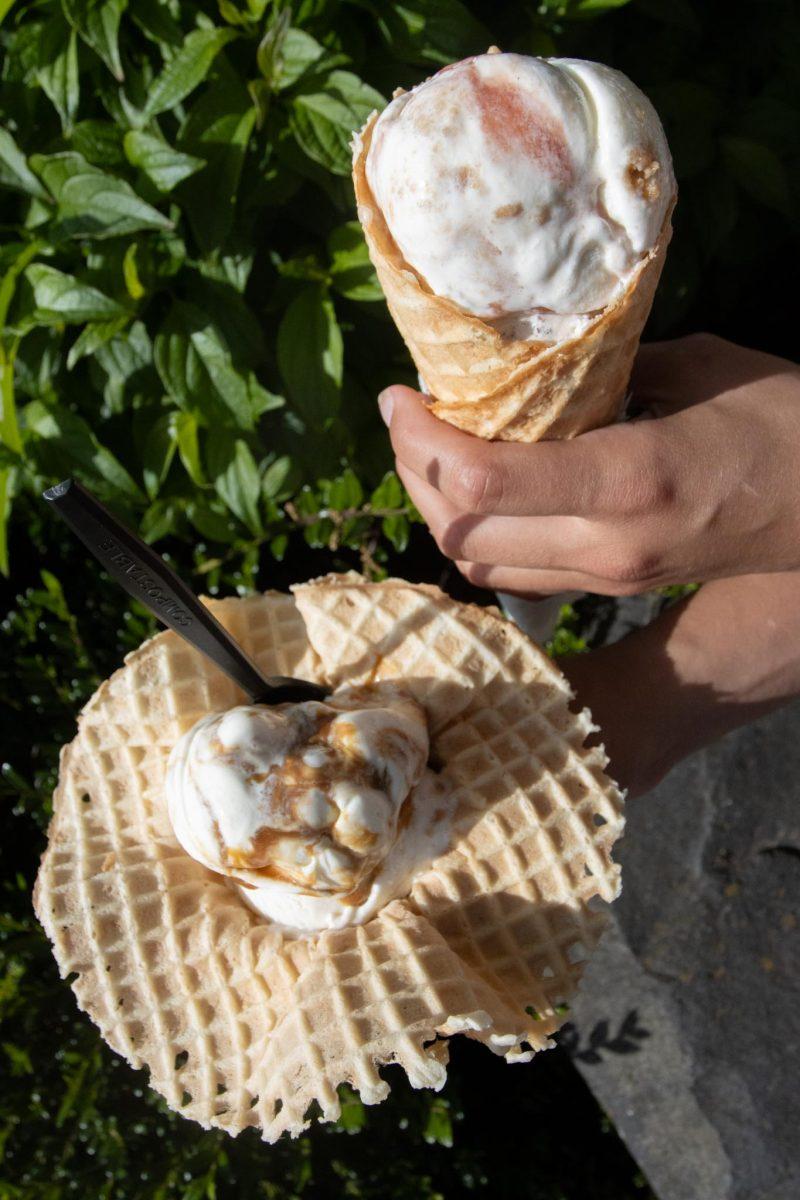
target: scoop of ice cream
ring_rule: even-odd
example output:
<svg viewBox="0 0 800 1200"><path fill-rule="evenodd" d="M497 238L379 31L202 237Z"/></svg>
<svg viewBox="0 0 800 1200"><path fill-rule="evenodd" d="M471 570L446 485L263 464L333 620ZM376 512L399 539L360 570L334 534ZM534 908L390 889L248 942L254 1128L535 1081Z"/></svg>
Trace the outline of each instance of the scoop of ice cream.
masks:
<svg viewBox="0 0 800 1200"><path fill-rule="evenodd" d="M620 72L599 64L566 59L541 59L491 52L450 66L408 93L398 95L376 121L366 165L369 186L402 255L437 295L447 298L513 336L557 340L574 335L624 287L628 276L656 241L675 190L669 150L657 114L645 96Z"/></svg>
<svg viewBox="0 0 800 1200"><path fill-rule="evenodd" d="M251 906L289 928L310 929L362 921L397 892L396 857L408 858L409 846L396 847L402 833L412 827L425 838L424 813L412 821L416 789L425 772L429 746L425 710L396 687L384 685L379 689L345 689L328 701L276 706L243 706L203 718L173 747L167 775L168 810L175 833L186 852L204 865L237 881Z"/></svg>

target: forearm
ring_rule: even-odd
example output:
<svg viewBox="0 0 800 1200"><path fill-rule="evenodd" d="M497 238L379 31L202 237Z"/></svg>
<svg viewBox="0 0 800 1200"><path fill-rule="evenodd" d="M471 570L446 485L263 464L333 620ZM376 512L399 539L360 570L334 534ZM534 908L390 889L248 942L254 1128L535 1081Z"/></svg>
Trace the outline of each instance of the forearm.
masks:
<svg viewBox="0 0 800 1200"><path fill-rule="evenodd" d="M601 731L611 762L611 771L635 796L652 786L680 759L735 728L775 708L800 692L800 572L739 577L709 583L644 629L635 632L621 642L588 655L565 660L561 665L576 690L579 701L589 706Z"/></svg>

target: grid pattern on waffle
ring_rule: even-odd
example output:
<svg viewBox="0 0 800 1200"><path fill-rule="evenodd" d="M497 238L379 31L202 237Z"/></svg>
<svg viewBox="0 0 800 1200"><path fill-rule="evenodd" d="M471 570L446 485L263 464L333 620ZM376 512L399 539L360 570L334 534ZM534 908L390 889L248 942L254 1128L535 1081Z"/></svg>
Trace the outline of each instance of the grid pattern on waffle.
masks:
<svg viewBox="0 0 800 1200"><path fill-rule="evenodd" d="M452 691L438 709L437 751L461 798L464 825L456 849L419 880L413 902L397 900L366 926L323 935L315 942L286 939L255 917L228 885L185 855L173 838L163 802L163 775L170 746L200 715L240 700L232 685L169 633L147 642L99 691L82 714L78 736L64 754L50 842L37 883L36 904L64 975L77 971L73 990L112 1046L136 1065L147 1064L153 1085L183 1114L234 1133L252 1124L268 1139L305 1128L307 1107L315 1099L328 1119L338 1115L337 1085L348 1081L373 1102L387 1094L377 1066L399 1061L416 1086L441 1086L447 1047L436 1035L462 1030L512 1059L547 1044L556 1017L534 1024L520 1002L547 1005L556 985L515 986L514 971L536 981L555 961L564 992L574 977L563 966L570 940L551 918L532 927L503 906L506 893L534 908L559 890L544 891L545 869L531 868L535 849L544 862L564 858L558 886L581 916L583 941L589 943L594 919L585 906L586 884L577 869L612 831L588 825L581 851L574 848L580 814L564 824L562 811L615 803L597 757L579 750L588 724L566 712L566 689L560 677L515 629L491 614L455 605L433 589L367 584L353 576L300 590L301 618L290 597L272 595L212 604L216 613L267 671L321 678L321 663L344 679L373 674L439 680ZM554 791L526 775L529 754L538 753L540 778L547 779L564 747L586 796L572 783L555 793L562 824L542 806ZM526 683L539 717L515 711L510 697ZM361 662L373 636L382 647L377 671ZM486 765L477 770L476 748L487 751ZM530 927L540 951L528 949ZM504 740L511 729L511 757Z"/></svg>
<svg viewBox="0 0 800 1200"><path fill-rule="evenodd" d="M521 634L494 611L454 603L437 588L393 579L377 584L369 583L354 572L326 577L292 589L305 622L309 639L329 672L334 663L336 683L399 678L427 710L431 730L438 731L474 701L475 695L497 675L513 678L517 675ZM565 681L536 651L536 674L545 669L551 683L567 691ZM487 621L493 637L486 639Z"/></svg>
<svg viewBox="0 0 800 1200"><path fill-rule="evenodd" d="M532 1007L551 1028L558 1023L555 1009L574 989L581 972L581 959L593 949L603 925L603 914L588 907L594 895L610 902L619 891L619 869L610 861L610 846L622 828L619 799L600 787L603 759L599 752L578 752L553 726L546 710L529 708L527 694L512 685L494 689L494 705L473 711L440 737L437 749L455 786L462 824L457 850L443 857L414 885L413 900L473 968L500 988L510 1003Z"/></svg>
<svg viewBox="0 0 800 1200"><path fill-rule="evenodd" d="M253 941L277 939L260 925L229 886L189 858L172 838L161 789L169 747L199 716L242 699L234 686L172 634L163 634L135 652L93 699L83 715L78 738L64 757L49 850L45 856L37 887L37 910L54 943L63 973L79 972L74 987L80 1003L95 1019L107 1040L134 1065L148 1064L152 1082L170 1104L203 1123L241 1129L249 1115L246 1081L252 1073L251 1048L264 1043L275 1020L268 977L252 968ZM215 604L216 613L269 673L293 673L298 665L312 674L318 669L290 597L279 595L275 599Z"/></svg>
<svg viewBox="0 0 800 1200"><path fill-rule="evenodd" d="M442 1087L445 1077L446 1048L429 1044L446 1025L478 1031L510 1028L513 1043L523 1038L529 1022L524 1014L509 1012L490 986L472 972L425 919L411 912L404 901L395 901L368 924L322 935L315 954L293 988L292 1003L273 1033L262 1068L264 1120L272 1112L271 1124L265 1126L270 1138L302 1126L308 1105L316 1099L326 1119L336 1118L340 1108L334 1085L345 1081L358 1090L366 1103L378 1102L388 1094L388 1086L378 1073L377 1064L393 1062L402 1066L414 1087ZM284 1100L275 1112L276 1100Z"/></svg>
<svg viewBox="0 0 800 1200"><path fill-rule="evenodd" d="M458 704L441 710L433 754L444 766L442 774L454 787L463 825L457 848L417 880L412 896L417 909L432 920L456 951L517 1009L530 1005L537 1011L539 1038L560 1024L556 1008L575 988L581 972L580 957L592 950L605 919L588 905L594 895L611 901L619 891L619 872L610 859L610 847L622 829L621 799L604 775L605 755L582 745L591 727L588 715L570 713L567 683L545 656L495 611L453 604L434 588L421 591L397 580L370 586L353 576L321 580L296 590L312 642L320 652L344 640L343 664L360 675L370 665L378 677L409 674L423 679L453 673L461 693ZM398 640L387 614L413 614L409 637ZM383 595L376 620L375 596Z"/></svg>

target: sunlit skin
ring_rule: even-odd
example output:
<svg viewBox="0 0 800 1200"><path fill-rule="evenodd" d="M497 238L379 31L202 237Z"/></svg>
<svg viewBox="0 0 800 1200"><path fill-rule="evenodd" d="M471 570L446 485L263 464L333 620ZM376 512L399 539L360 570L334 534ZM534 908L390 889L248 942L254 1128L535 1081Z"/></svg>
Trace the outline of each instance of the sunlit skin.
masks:
<svg viewBox="0 0 800 1200"><path fill-rule="evenodd" d="M601 728L615 777L636 796L654 785L682 757L800 693L800 369L786 360L733 345L707 334L641 347L633 379L635 403L644 416L567 441L526 445L480 441L431 416L419 394L405 387L391 387L380 397L401 477L440 546L472 583L532 597L572 589L627 596L665 584L711 581L648 627L614 645L562 663L582 703L588 704Z"/></svg>
<svg viewBox="0 0 800 1200"><path fill-rule="evenodd" d="M634 402L650 416L587 433L571 441L525 444L481 441L430 415L420 395L406 387L391 387L381 396L400 475L441 549L476 584L525 595L577 589L612 595L628 595L666 584L708 580L752 572L784 571L800 567L800 369L787 361L703 334L641 347L633 380Z"/></svg>
<svg viewBox="0 0 800 1200"><path fill-rule="evenodd" d="M590 708L610 757L612 774L635 798L656 784L678 761L731 730L776 709L800 693L800 572L743 576L710 582L648 626L611 646L559 662L576 691L578 701Z"/></svg>

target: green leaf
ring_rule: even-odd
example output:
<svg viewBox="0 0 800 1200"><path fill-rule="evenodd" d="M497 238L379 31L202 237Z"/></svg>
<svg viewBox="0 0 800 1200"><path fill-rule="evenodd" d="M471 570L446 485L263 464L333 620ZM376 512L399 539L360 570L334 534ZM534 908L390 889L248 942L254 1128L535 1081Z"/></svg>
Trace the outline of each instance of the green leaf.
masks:
<svg viewBox="0 0 800 1200"><path fill-rule="evenodd" d="M580 621L572 605L566 604L560 608L557 626L546 646L547 653L552 657L564 657L586 651L588 647L585 640L579 633ZM541 1019L538 1015L535 1019Z"/></svg>
<svg viewBox="0 0 800 1200"><path fill-rule="evenodd" d="M275 253L273 257L273 264L280 275L284 278L317 282L327 282L329 273L326 269L322 267L316 255L310 254L300 256L281 261Z"/></svg>
<svg viewBox="0 0 800 1200"><path fill-rule="evenodd" d="M142 460L142 471L146 492L151 501L155 499L172 463L176 448L176 444L173 438L171 425L172 413L164 413L151 425L144 444Z"/></svg>
<svg viewBox="0 0 800 1200"><path fill-rule="evenodd" d="M587 14L598 15L604 11L622 7L630 3L630 0L577 0L573 11L577 14Z"/></svg>
<svg viewBox="0 0 800 1200"><path fill-rule="evenodd" d="M18 147L12 136L7 130L0 128L0 185L47 201L49 196L29 167L25 157Z"/></svg>
<svg viewBox="0 0 800 1200"><path fill-rule="evenodd" d="M350 175L352 157L350 147L353 132L362 127L371 112L384 106L385 100L381 95L350 72L335 70L330 73L322 91L298 93L293 99L290 115L290 126L298 144L307 156L336 175Z"/></svg>
<svg viewBox="0 0 800 1200"><path fill-rule="evenodd" d="M276 80L280 65L281 49L291 23L291 12L284 9L274 14L258 47L256 54L257 66L268 86L272 88Z"/></svg>
<svg viewBox="0 0 800 1200"><path fill-rule="evenodd" d="M33 288L38 317L46 322L81 323L85 321L115 318L127 315L127 310L117 302L90 285L81 282L75 277L43 264L34 263L27 268L26 276Z"/></svg>
<svg viewBox="0 0 800 1200"><path fill-rule="evenodd" d="M58 112L64 133L69 134L77 111L80 92L77 51L77 35L60 13L44 25L39 42L38 68L37 75L40 85Z"/></svg>
<svg viewBox="0 0 800 1200"><path fill-rule="evenodd" d="M384 517L381 523L382 533L398 553L404 553L408 546L410 534L410 522L408 517L402 514L396 514L391 516Z"/></svg>
<svg viewBox="0 0 800 1200"><path fill-rule="evenodd" d="M118 81L122 81L124 77L118 42L121 17L127 6L128 0L62 0L62 6L69 21L90 48L95 51Z"/></svg>
<svg viewBox="0 0 800 1200"><path fill-rule="evenodd" d="M101 445L85 420L81 417L58 404L46 404L36 399L25 407L25 418L28 431L55 449L63 460L64 474L68 473L73 464L80 466L91 476L105 481L115 491L134 501L141 502L145 499L138 486L113 453Z"/></svg>
<svg viewBox="0 0 800 1200"><path fill-rule="evenodd" d="M337 1123L338 1127L350 1133L354 1133L364 1128L367 1123L365 1108L357 1093L346 1085L341 1085L339 1089L339 1096L341 1103L341 1112Z"/></svg>
<svg viewBox="0 0 800 1200"><path fill-rule="evenodd" d="M123 130L108 120L89 119L75 124L70 138L71 148L90 163L99 166L109 166L113 167L123 165L126 161L123 149Z"/></svg>
<svg viewBox="0 0 800 1200"><path fill-rule="evenodd" d="M140 279L136 262L137 248L137 243L132 242L128 247L123 258L123 276L128 294L135 302L144 297L145 291Z"/></svg>
<svg viewBox="0 0 800 1200"><path fill-rule="evenodd" d="M370 506L374 509L392 509L402 507L405 501L402 485L397 475L393 471L389 471L384 476L379 485L375 488L370 497Z"/></svg>
<svg viewBox="0 0 800 1200"><path fill-rule="evenodd" d="M198 267L204 277L218 284L226 284L243 294L251 273L254 259L252 250L248 251L239 250L226 253L215 252L201 260ZM231 301L229 292L225 301ZM254 320L251 313L250 318Z"/></svg>
<svg viewBox="0 0 800 1200"><path fill-rule="evenodd" d="M288 28L281 43L276 70L271 83L275 90L283 90L295 84L307 70L320 59L324 52L324 47L309 34L300 29Z"/></svg>
<svg viewBox="0 0 800 1200"><path fill-rule="evenodd" d="M245 0L244 9L240 9L232 0L217 0L220 13L225 20L232 24L239 25L250 25L260 20L271 0Z"/></svg>
<svg viewBox="0 0 800 1200"><path fill-rule="evenodd" d="M328 240L328 250L330 258L330 269L333 287L346 298L356 301L371 301L383 299L383 293L369 255L361 226L358 221L350 221L340 226L331 233Z"/></svg>
<svg viewBox="0 0 800 1200"><path fill-rule="evenodd" d="M130 318L126 315L111 320L88 323L73 343L67 357L67 369L71 370L81 358L94 355L104 344L121 332Z"/></svg>
<svg viewBox="0 0 800 1200"><path fill-rule="evenodd" d="M207 166L181 187L180 197L187 210L193 233L205 255L224 243L232 227L239 184L246 149L255 124L256 112L248 92L237 80L226 80L209 89L192 108L180 132L179 147L187 153L205 160Z"/></svg>
<svg viewBox="0 0 800 1200"><path fill-rule="evenodd" d="M423 1136L426 1142L438 1144L450 1148L453 1144L452 1123L447 1100L438 1097L431 1100L426 1124L423 1132Z"/></svg>
<svg viewBox="0 0 800 1200"><path fill-rule="evenodd" d="M75 1107L82 1089L86 1075L92 1061L88 1058L78 1059L73 1071L67 1076L67 1086L55 1118L55 1128L61 1128Z"/></svg>
<svg viewBox="0 0 800 1200"><path fill-rule="evenodd" d="M222 542L228 544L235 542L239 535L240 528L230 515L226 507L224 512L217 511L213 504L202 497L197 497L188 503L187 516L194 526L203 536L213 542ZM216 504L221 503L215 499Z"/></svg>
<svg viewBox="0 0 800 1200"><path fill-rule="evenodd" d="M49 398L54 394L53 381L57 377L63 361L62 345L63 327L60 322L40 320L24 337L16 340L17 351L14 367L15 386L18 395L33 398ZM36 320L35 313L27 323L33 324Z"/></svg>
<svg viewBox="0 0 800 1200"><path fill-rule="evenodd" d="M216 56L224 45L237 36L236 30L211 28L196 30L187 35L180 49L168 63L150 87L142 116L146 122L159 113L173 108L189 95L205 78Z"/></svg>
<svg viewBox="0 0 800 1200"><path fill-rule="evenodd" d="M213 390L230 411L239 427L245 429L252 428L253 418L246 379L236 371L232 364L228 350L213 327L207 326L193 329L190 335L192 347L205 370Z"/></svg>
<svg viewBox="0 0 800 1200"><path fill-rule="evenodd" d="M343 367L343 341L332 302L325 287L320 285L304 289L292 302L281 320L277 338L277 354L278 364L292 402L303 417L313 425L321 427L326 419L338 411Z"/></svg>
<svg viewBox="0 0 800 1200"><path fill-rule="evenodd" d="M793 210L786 171L782 162L772 150L765 146L744 138L728 136L723 138L721 144L728 169L741 188L760 204L788 216Z"/></svg>
<svg viewBox="0 0 800 1200"><path fill-rule="evenodd" d="M161 48L165 46L178 47L183 43L183 34L180 26L170 13L166 5L159 0L135 0L129 14L131 18L147 37Z"/></svg>
<svg viewBox="0 0 800 1200"><path fill-rule="evenodd" d="M12 1076L17 1077L23 1075L30 1075L34 1073L34 1069L28 1050L6 1041L2 1043L2 1047L9 1061Z"/></svg>
<svg viewBox="0 0 800 1200"><path fill-rule="evenodd" d="M253 372L248 372L247 379L248 395L254 420L268 412L282 408L285 404L285 398L268 390L260 384Z"/></svg>
<svg viewBox="0 0 800 1200"><path fill-rule="evenodd" d="M0 572L8 578L9 572L9 565L7 535L8 526L11 510L11 487L13 468L9 467L0 467Z"/></svg>
<svg viewBox="0 0 800 1200"><path fill-rule="evenodd" d="M287 455L283 455L272 462L265 472L262 481L262 492L268 499L278 499L284 492L285 486L291 475L293 466L291 458Z"/></svg>
<svg viewBox="0 0 800 1200"><path fill-rule="evenodd" d="M7 351L0 346L0 444L15 454L22 455L23 447L18 424L15 398L14 377L14 366L16 345Z"/></svg>
<svg viewBox="0 0 800 1200"><path fill-rule="evenodd" d="M408 507L408 501L398 477L393 471L389 471L372 493L369 501L371 509L378 514L387 510L397 509L401 510ZM410 535L410 520L408 515L401 511L383 516L381 526L383 534L398 552L403 553L407 547Z"/></svg>
<svg viewBox="0 0 800 1200"><path fill-rule="evenodd" d="M218 328L231 353L233 360L241 367L253 368L263 361L265 354L265 340L262 325L239 293L232 291L231 286L204 275L203 279L192 277L190 288L193 303L204 311Z"/></svg>
<svg viewBox="0 0 800 1200"><path fill-rule="evenodd" d="M202 488L207 484L201 463L198 436L198 422L192 413L183 410L170 413L170 425L171 435L176 443L180 459L190 478L195 485Z"/></svg>
<svg viewBox="0 0 800 1200"><path fill-rule="evenodd" d="M179 406L199 417L203 423L213 428L219 424L235 424L239 429L248 430L254 428L254 416L248 378L234 367L227 345L218 328L198 307L177 301L155 340L155 363L164 385Z"/></svg>
<svg viewBox="0 0 800 1200"><path fill-rule="evenodd" d="M372 7L376 22L395 55L403 61L424 65L433 64L442 66L476 53L483 53L491 43L492 36L486 26L476 19L465 5L456 0L403 0L402 4L388 5L376 0ZM560 7L565 9L567 0L558 0Z"/></svg>
<svg viewBox="0 0 800 1200"><path fill-rule="evenodd" d="M158 190L167 194L179 183L205 166L204 160L176 150L167 144L163 139L144 132L132 130L125 134L124 141L124 150L129 162L143 171Z"/></svg>
<svg viewBox="0 0 800 1200"><path fill-rule="evenodd" d="M153 359L153 349L147 329L141 321L135 321L125 333L119 333L102 342L95 351L95 360L109 378L105 391L105 397L115 411L119 410L126 385L140 373L149 367Z"/></svg>
<svg viewBox="0 0 800 1200"><path fill-rule="evenodd" d="M2 329L6 324L9 307L16 291L17 279L36 255L44 248L44 243L37 238L26 244L21 244L18 250L12 245L8 247L13 256L0 282L0 347L2 344Z"/></svg>
<svg viewBox="0 0 800 1200"><path fill-rule="evenodd" d="M337 511L342 511L360 506L364 497L363 489L357 477L352 469L348 467L341 476L331 482L327 491L326 506Z"/></svg>
<svg viewBox="0 0 800 1200"><path fill-rule="evenodd" d="M172 499L161 498L154 501L144 513L140 522L139 530L142 537L148 544L152 544L171 534L175 533L182 514L181 504Z"/></svg>
<svg viewBox="0 0 800 1200"><path fill-rule="evenodd" d="M48 156L33 155L30 164L57 200L56 228L53 232L56 237L104 238L120 236L147 229L171 230L172 222L136 194L127 182L92 165L75 152L64 152Z"/></svg>
<svg viewBox="0 0 800 1200"><path fill-rule="evenodd" d="M251 452L245 441L221 430L209 441L207 449L208 471L217 492L232 512L258 537L263 531L259 509L259 502L261 486L258 471Z"/></svg>

